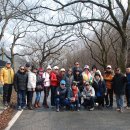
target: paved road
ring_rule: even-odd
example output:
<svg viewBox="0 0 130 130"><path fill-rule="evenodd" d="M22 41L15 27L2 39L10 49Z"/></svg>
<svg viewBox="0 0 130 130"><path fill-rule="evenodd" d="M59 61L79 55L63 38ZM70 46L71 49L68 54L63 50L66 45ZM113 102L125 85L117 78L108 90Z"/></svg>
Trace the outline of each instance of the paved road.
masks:
<svg viewBox="0 0 130 130"><path fill-rule="evenodd" d="M58 112L58 113L51 109L51 108L48 109L42 108L35 110L24 110L22 114L19 118L15 123L11 129L12 130L130 130L130 110L127 110L123 113L116 112L115 109L111 110L106 109L102 111L100 110L88 111L83 109L79 112L74 112L68 111Z"/></svg>

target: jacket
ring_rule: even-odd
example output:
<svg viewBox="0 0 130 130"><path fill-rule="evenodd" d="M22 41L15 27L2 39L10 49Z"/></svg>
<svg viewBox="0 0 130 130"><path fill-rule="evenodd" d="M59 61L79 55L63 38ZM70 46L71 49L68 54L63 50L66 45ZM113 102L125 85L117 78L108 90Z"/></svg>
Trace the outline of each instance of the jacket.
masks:
<svg viewBox="0 0 130 130"><path fill-rule="evenodd" d="M106 85L107 89L112 89L112 83L113 77L112 73L105 73L103 78L104 78Z"/></svg>
<svg viewBox="0 0 130 130"><path fill-rule="evenodd" d="M124 95L125 93L125 85L127 80L125 76L122 74L116 74L113 79L112 84L113 89L115 94L120 95Z"/></svg>
<svg viewBox="0 0 130 130"><path fill-rule="evenodd" d="M56 90L56 96L56 97L62 99L60 100L65 100L63 99L67 98L67 90L66 86L63 90L61 87L58 87ZM57 94L58 93L59 91L59 94Z"/></svg>
<svg viewBox="0 0 130 130"><path fill-rule="evenodd" d="M50 77L50 85L56 87L57 87L59 82L57 76L55 72L51 72Z"/></svg>
<svg viewBox="0 0 130 130"><path fill-rule="evenodd" d="M104 96L104 95L106 92L106 86L104 81L100 80L98 82L95 80L94 79L92 86L93 87L95 91L95 94L98 98L100 96Z"/></svg>
<svg viewBox="0 0 130 130"><path fill-rule="evenodd" d="M130 89L130 73L129 73L127 74L126 75L127 81L126 85L126 89Z"/></svg>
<svg viewBox="0 0 130 130"><path fill-rule="evenodd" d="M0 74L0 82L3 84L9 84L13 84L14 78L14 72L12 68L8 69L5 67L1 69ZM8 70L10 70L11 80L11 82L9 83L8 78Z"/></svg>
<svg viewBox="0 0 130 130"><path fill-rule="evenodd" d="M44 72L42 76L44 80L44 87L50 87L50 77L49 73L45 72Z"/></svg>
<svg viewBox="0 0 130 130"><path fill-rule="evenodd" d="M72 82L74 81L74 77L75 76L71 75L66 74L65 79L66 83L66 87L69 88L71 88Z"/></svg>
<svg viewBox="0 0 130 130"><path fill-rule="evenodd" d="M14 81L14 88L16 91L21 90L27 90L27 87L28 77L27 73L22 73L19 71L15 74Z"/></svg>
<svg viewBox="0 0 130 130"><path fill-rule="evenodd" d="M28 74L28 81L27 86L28 90L31 90L36 88L36 74L32 73L34 72L29 71Z"/></svg>
<svg viewBox="0 0 130 130"><path fill-rule="evenodd" d="M95 91L93 87L91 85L89 90L88 91L85 87L82 93L82 95L84 98L89 97L95 97Z"/></svg>

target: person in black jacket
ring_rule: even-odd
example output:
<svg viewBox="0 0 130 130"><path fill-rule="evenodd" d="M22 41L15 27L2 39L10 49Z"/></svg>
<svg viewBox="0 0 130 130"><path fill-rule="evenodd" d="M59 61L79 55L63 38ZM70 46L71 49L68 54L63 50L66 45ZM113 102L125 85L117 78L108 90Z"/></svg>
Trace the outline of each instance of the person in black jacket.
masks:
<svg viewBox="0 0 130 130"><path fill-rule="evenodd" d="M104 108L104 97L106 94L106 86L104 80L101 79L101 77L100 73L96 72L94 78L95 76L92 86L94 88L96 97L96 101L99 105L99 107L101 110L103 106Z"/></svg>
<svg viewBox="0 0 130 130"><path fill-rule="evenodd" d="M123 105L124 101L125 89L125 84L127 80L126 78L121 72L120 68L117 67L115 70L115 75L112 81L112 85L114 92L116 96L117 110L118 111L123 112Z"/></svg>
<svg viewBox="0 0 130 130"><path fill-rule="evenodd" d="M76 74L74 76L74 80L77 84L80 94L82 93L83 89L83 77L79 68L78 67L75 71ZM79 102L81 105L81 97L79 97Z"/></svg>
<svg viewBox="0 0 130 130"><path fill-rule="evenodd" d="M65 80L61 80L60 85L56 90L56 100L55 98L56 102L56 111L59 112L60 107L63 107L67 105L67 88L65 87L66 83Z"/></svg>
<svg viewBox="0 0 130 130"><path fill-rule="evenodd" d="M18 110L21 110L23 107L23 110L26 106L26 96L27 88L28 76L26 72L25 73L25 69L24 66L20 66L19 70L18 71L15 75L14 82L14 88L17 93L17 100Z"/></svg>

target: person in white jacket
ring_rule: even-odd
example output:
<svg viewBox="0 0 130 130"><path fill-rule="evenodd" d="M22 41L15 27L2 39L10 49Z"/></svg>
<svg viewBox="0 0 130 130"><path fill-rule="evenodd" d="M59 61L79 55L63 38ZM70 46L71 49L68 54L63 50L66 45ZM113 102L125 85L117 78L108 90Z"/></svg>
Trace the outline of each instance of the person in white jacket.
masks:
<svg viewBox="0 0 130 130"><path fill-rule="evenodd" d="M90 86L89 82L86 82L84 88L84 89L81 95L83 97L84 101L82 105L86 108L87 108L91 111L94 110L94 104L95 92L94 88L91 86Z"/></svg>
<svg viewBox="0 0 130 130"><path fill-rule="evenodd" d="M49 108L47 101L48 95L49 97L50 85L50 73L52 69L51 66L48 66L46 70L46 72L44 72L42 78L43 76L44 82L44 94L43 105L45 108Z"/></svg>
<svg viewBox="0 0 130 130"><path fill-rule="evenodd" d="M32 68L32 71L29 70L28 73L28 77L27 90L27 105L28 109L32 110L33 109L32 104L33 94L35 90L36 86L36 77L37 69L36 68Z"/></svg>

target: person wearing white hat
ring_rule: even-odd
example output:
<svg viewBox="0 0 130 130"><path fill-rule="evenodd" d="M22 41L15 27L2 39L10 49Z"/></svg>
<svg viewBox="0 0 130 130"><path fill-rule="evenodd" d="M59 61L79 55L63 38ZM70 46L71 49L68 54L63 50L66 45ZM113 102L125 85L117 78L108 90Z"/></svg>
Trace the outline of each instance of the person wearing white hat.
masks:
<svg viewBox="0 0 130 130"><path fill-rule="evenodd" d="M113 93L112 84L113 76L112 69L111 65L107 65L106 70L106 71L103 77L105 81L107 89L107 95L105 97L106 107L112 108L113 106Z"/></svg>
<svg viewBox="0 0 130 130"><path fill-rule="evenodd" d="M59 81L64 80L65 80L66 75L66 71L65 68L61 68L60 70L59 77Z"/></svg>
<svg viewBox="0 0 130 130"><path fill-rule="evenodd" d="M52 69L50 65L49 64L46 70L46 72L44 72L42 77L44 78L44 96L43 105L45 108L49 108L47 101L48 95L49 97L50 85L50 74Z"/></svg>

